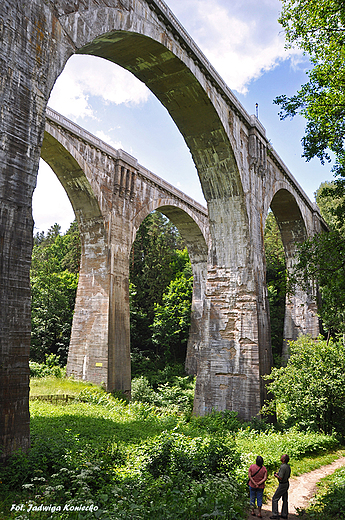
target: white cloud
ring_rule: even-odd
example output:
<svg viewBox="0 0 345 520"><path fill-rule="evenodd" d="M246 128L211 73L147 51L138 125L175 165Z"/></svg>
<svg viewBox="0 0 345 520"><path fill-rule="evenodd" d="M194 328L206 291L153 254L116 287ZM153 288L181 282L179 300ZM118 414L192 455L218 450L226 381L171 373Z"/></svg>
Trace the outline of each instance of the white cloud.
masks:
<svg viewBox="0 0 345 520"><path fill-rule="evenodd" d="M47 231L50 227L56 223L60 224L63 232L67 230L75 217L73 209L64 189L57 177L49 165L40 159L39 171L37 181L37 185L33 195L33 216L35 224L34 233L43 231Z"/></svg>
<svg viewBox="0 0 345 520"><path fill-rule="evenodd" d="M91 96L101 97L104 102L119 104L123 103L136 105L147 102L150 92L146 86L126 70L106 60L94 56L74 55L68 61L62 73L57 80L50 97L49 106L68 117L95 117L93 110L89 101Z"/></svg>
<svg viewBox="0 0 345 520"><path fill-rule="evenodd" d="M285 42L282 29L277 20L281 6L280 0L245 0L231 0L190 0L181 4L180 0L170 0L169 5L187 29L211 63L231 88L241 93L246 93L250 82L276 66L282 61L300 53L295 50L286 51L284 47Z"/></svg>
<svg viewBox="0 0 345 520"><path fill-rule="evenodd" d="M83 118L86 117L94 117L92 108L89 104L88 99L89 96L84 92L80 84L76 80L71 73L67 70L57 80L53 89L48 103L50 107L68 117L76 118L79 117Z"/></svg>
<svg viewBox="0 0 345 520"><path fill-rule="evenodd" d="M121 141L113 141L111 137L101 130L99 130L95 132L95 135L107 144L116 149L122 149L123 147Z"/></svg>

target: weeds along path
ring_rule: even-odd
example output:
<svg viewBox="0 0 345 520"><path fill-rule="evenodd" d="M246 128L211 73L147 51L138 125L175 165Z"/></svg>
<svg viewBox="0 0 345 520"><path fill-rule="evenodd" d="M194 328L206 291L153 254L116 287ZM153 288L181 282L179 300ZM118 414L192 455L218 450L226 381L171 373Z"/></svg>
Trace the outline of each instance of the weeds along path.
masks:
<svg viewBox="0 0 345 520"><path fill-rule="evenodd" d="M315 494L317 490L317 482L321 479L333 473L337 469L345 465L345 457L341 457L333 462L332 464L326 465L312 471L290 479L289 498L289 518L290 520L299 518L296 512L296 508L306 508L310 500ZM268 519L271 514L271 500L262 506L262 518ZM249 512L248 516L248 520L254 518ZM279 503L279 509L281 506L281 499Z"/></svg>

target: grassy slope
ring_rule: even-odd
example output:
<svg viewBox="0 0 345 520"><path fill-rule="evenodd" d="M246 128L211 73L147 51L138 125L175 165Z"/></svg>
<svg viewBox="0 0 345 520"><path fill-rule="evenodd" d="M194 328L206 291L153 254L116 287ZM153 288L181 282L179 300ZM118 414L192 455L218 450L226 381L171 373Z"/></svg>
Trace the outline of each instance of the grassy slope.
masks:
<svg viewBox="0 0 345 520"><path fill-rule="evenodd" d="M72 460L76 468L92 462L95 453L107 459L113 457L115 466L122 467L116 471L133 476L140 471L141 457L141 446L148 442L155 442L155 438L164 432L170 432L191 443L195 437L199 446L203 439L210 439L222 445L232 441L235 435L220 424L215 426L207 421L190 420L186 416L139 403L128 404L99 393L94 385L63 379L48 378L43 380L31 380L31 395L63 394L76 395L85 389L91 393L96 390L94 402L81 402L73 401L63 405L34 401L30 402L32 443L34 448L42 443L47 446L53 455L55 447L59 458L63 451L67 466ZM281 453L288 451L291 455L292 474L296 475L312 470L337 458L341 453L335 451L334 442L327 437L290 431L286 433L264 433L258 434L246 429L235 434L236 444L241 454L241 463L237 471L237 477L240 481L245 482L248 465L255 461L256 455L262 454L270 474L276 469ZM6 512L15 495L8 493L2 496L2 510ZM30 483L29 470L23 471L21 483ZM270 478L267 488L268 496L276 483ZM17 490L16 502L28 498ZM36 467L35 471L54 471L48 466L54 462L47 463L45 470ZM2 518L15 518L5 514ZM61 459L57 465L61 468Z"/></svg>

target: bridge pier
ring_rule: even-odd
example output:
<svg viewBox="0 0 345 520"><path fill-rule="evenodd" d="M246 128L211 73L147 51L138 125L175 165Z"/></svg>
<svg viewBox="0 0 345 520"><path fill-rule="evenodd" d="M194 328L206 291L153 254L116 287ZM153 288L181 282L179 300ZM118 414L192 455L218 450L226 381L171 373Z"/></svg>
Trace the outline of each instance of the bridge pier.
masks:
<svg viewBox="0 0 345 520"><path fill-rule="evenodd" d="M210 202L209 207L210 222L213 226L212 233L212 247L210 251L203 320L203 341L200 349L194 406L194 413L203 415L215 409L221 410L230 409L238 412L240 417L248 419L258 414L266 394L261 375L269 372L272 365L270 342L270 330L264 260L262 256L254 253L263 248L262 238L255 223L251 230L239 199L235 199L223 205L218 201Z"/></svg>
<svg viewBox="0 0 345 520"><path fill-rule="evenodd" d="M85 222L79 221L79 227L81 238L81 261L78 286L75 305L67 366L67 375L72 376L76 379L90 381L100 385L107 385L108 377L109 321L109 311L110 281L108 248L105 237L104 222L102 217Z"/></svg>

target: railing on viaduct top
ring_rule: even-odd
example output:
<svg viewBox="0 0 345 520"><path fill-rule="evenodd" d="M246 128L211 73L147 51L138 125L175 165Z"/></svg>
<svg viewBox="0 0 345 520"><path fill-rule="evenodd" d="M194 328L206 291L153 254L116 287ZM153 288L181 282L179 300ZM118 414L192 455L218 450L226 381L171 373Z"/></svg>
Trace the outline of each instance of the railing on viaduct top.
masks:
<svg viewBox="0 0 345 520"><path fill-rule="evenodd" d="M199 203L150 171L138 163L137 159L121 149L115 149L100 139L78 125L49 107L47 107L46 114L46 119L62 127L73 134L77 136L84 141L105 153L115 159L121 159L128 164L134 167L149 183L153 183L163 190L167 192L202 214L206 216L208 215L207 209Z"/></svg>

